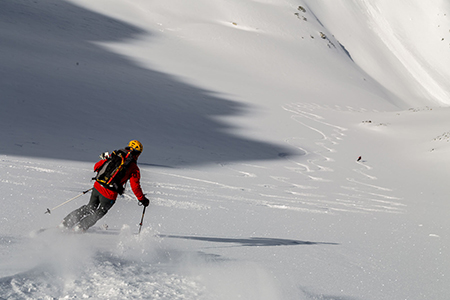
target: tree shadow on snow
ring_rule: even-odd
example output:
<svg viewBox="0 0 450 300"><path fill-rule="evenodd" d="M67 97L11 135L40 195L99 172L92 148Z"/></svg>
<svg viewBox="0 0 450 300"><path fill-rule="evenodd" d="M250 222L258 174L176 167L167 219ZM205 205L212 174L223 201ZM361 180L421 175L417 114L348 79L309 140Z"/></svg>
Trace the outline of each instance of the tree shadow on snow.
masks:
<svg viewBox="0 0 450 300"><path fill-rule="evenodd" d="M159 237L166 238L170 238L183 239L203 241L217 243L225 243L238 244L241 246L283 246L306 245L340 245L336 243L324 242L316 242L296 240L289 239L271 238L252 237L250 238L227 238L209 237L189 236L167 235L159 235Z"/></svg>
<svg viewBox="0 0 450 300"><path fill-rule="evenodd" d="M288 154L292 151L283 146L242 138L226 132L232 128L216 120L218 116L244 115L252 108L226 99L209 91L184 83L169 75L140 67L125 57L111 52L99 46L98 42L116 42L132 39L145 32L133 26L60 0L5 0L0 2L0 37L2 44L0 51L0 95L2 107L0 114L1 137L0 154L88 161L96 160L98 154L125 146L130 139L139 139L144 145L145 151L141 161L151 161L153 165L171 166L201 164L216 162L276 159L279 153Z"/></svg>

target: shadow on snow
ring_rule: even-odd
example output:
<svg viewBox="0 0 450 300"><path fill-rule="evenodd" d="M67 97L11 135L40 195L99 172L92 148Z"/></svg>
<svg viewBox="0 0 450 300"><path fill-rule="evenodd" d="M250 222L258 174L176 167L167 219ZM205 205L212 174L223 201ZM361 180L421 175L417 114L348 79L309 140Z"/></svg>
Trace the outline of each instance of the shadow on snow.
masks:
<svg viewBox="0 0 450 300"><path fill-rule="evenodd" d="M133 39L142 34L151 34L131 25L59 0L6 0L0 2L0 37L2 44L0 51L0 84L2 108L0 112L1 139L0 154L88 161L95 161L99 153L123 147L130 139L139 139L144 145L145 151L141 161L151 158L152 164L166 166L189 165L216 162L277 159L278 153L291 153L283 146L246 139L228 133L230 126L216 120L218 116L245 115L251 107L226 99L214 93L182 82L164 73L140 67L125 57L111 52L99 46L98 42L116 42Z"/></svg>
<svg viewBox="0 0 450 300"><path fill-rule="evenodd" d="M226 238L208 237L188 236L166 235L159 235L159 237L166 238L186 239L218 243L225 243L240 244L240 246L282 246L305 245L340 245L336 243L322 242L318 242L304 241L288 239L272 238L268 238L254 237L245 239L239 238Z"/></svg>

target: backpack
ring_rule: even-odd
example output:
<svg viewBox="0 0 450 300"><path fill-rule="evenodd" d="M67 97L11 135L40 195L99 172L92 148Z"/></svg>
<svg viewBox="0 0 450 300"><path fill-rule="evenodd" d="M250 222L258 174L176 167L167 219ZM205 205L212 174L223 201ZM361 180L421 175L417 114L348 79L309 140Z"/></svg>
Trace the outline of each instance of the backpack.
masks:
<svg viewBox="0 0 450 300"><path fill-rule="evenodd" d="M134 160L131 153L123 149L113 151L99 170L97 170L97 175L93 179L100 183L100 184L106 188L116 192L122 195L124 191L124 188L121 182L130 164Z"/></svg>

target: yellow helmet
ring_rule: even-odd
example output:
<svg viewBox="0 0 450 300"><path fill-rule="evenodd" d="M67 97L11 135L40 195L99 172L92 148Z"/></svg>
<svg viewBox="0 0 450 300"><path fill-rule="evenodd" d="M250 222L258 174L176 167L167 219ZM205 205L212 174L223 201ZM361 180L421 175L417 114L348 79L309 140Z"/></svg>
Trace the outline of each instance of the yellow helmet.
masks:
<svg viewBox="0 0 450 300"><path fill-rule="evenodd" d="M133 150L138 152L142 152L143 150L143 146L140 142L136 140L133 140L129 142L128 147L129 148Z"/></svg>

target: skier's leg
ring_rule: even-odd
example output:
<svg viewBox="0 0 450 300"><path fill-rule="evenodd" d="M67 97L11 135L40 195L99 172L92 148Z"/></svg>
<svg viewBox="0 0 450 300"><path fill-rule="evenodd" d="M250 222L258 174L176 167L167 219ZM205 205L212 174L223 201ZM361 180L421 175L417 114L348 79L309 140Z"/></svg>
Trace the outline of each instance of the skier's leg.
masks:
<svg viewBox="0 0 450 300"><path fill-rule="evenodd" d="M97 209L93 210L93 213L88 215L80 221L78 226L83 230L85 231L86 230L92 226L107 213L110 208L114 205L115 201L116 200L111 200L98 193L99 195L99 203L100 203Z"/></svg>
<svg viewBox="0 0 450 300"><path fill-rule="evenodd" d="M88 214L90 209L89 208L87 205L84 205L79 208L73 211L66 216L63 220L62 224L67 228L71 228L76 224L85 216Z"/></svg>
<svg viewBox="0 0 450 300"><path fill-rule="evenodd" d="M88 215L93 214L95 209L97 208L100 202L98 195L99 194L97 190L93 189L89 203L86 205L84 205L77 209L73 211L64 218L62 224L67 228L71 228L78 223L84 218Z"/></svg>
<svg viewBox="0 0 450 300"><path fill-rule="evenodd" d="M89 214L92 214L97 208L100 204L100 197L103 197L98 190L94 188L91 194L91 197L89 202L87 205L89 209Z"/></svg>

